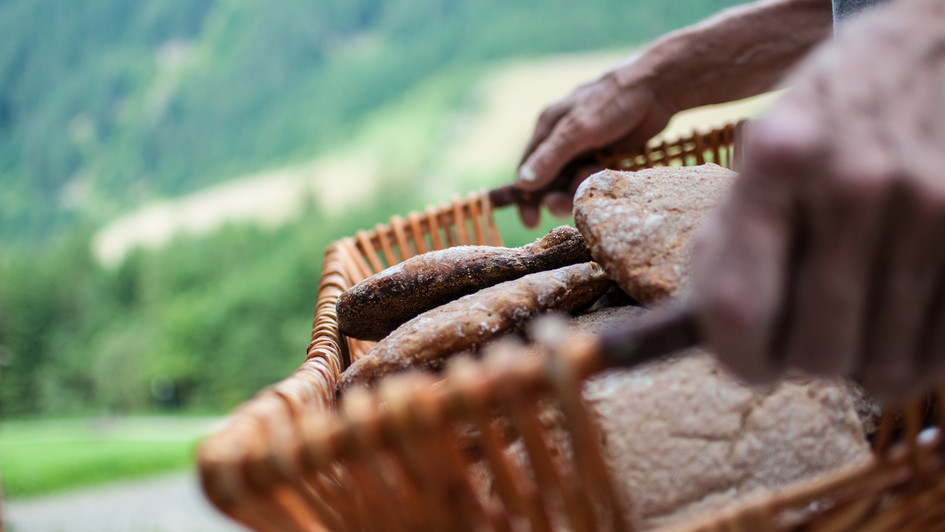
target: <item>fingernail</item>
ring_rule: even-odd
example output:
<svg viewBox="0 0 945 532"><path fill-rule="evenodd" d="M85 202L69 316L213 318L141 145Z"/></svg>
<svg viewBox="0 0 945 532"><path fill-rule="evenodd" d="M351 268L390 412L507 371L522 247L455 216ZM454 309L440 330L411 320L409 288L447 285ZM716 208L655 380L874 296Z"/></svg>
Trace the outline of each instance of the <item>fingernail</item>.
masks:
<svg viewBox="0 0 945 532"><path fill-rule="evenodd" d="M529 165L525 164L519 169L518 179L525 182L534 182L537 178L537 177L534 171Z"/></svg>

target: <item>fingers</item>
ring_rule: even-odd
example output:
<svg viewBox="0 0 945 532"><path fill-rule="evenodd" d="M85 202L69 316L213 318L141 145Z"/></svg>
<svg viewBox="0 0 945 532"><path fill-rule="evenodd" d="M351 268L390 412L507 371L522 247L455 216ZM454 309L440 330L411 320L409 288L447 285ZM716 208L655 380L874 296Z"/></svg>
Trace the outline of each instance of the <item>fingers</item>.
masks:
<svg viewBox="0 0 945 532"><path fill-rule="evenodd" d="M553 216L560 218L567 218L572 215L573 207L573 194L566 192L551 192L545 197L543 202Z"/></svg>
<svg viewBox="0 0 945 532"><path fill-rule="evenodd" d="M521 190L537 190L549 183L577 157L593 149L607 147L618 152L644 148L647 141L664 129L672 115L664 107L636 94L619 94L614 102L597 102L578 112L571 108L564 116L558 116L553 129L536 145L529 144L528 154L520 168L516 183Z"/></svg>
<svg viewBox="0 0 945 532"><path fill-rule="evenodd" d="M549 193L543 198L542 203L548 208L552 215L558 218L568 218L572 215L573 207L573 194L558 191ZM536 204L520 204L518 207L519 216L525 228L534 229L540 225L541 212L540 214L540 206Z"/></svg>
<svg viewBox="0 0 945 532"><path fill-rule="evenodd" d="M919 377L915 385L922 389L934 384L941 384L940 381L945 374L945 275L941 275L937 281L937 288L933 291L927 306L919 342L919 350L916 365ZM940 270L939 274L945 274L944 270Z"/></svg>
<svg viewBox="0 0 945 532"><path fill-rule="evenodd" d="M538 227L540 222L540 209L538 204L521 204L517 206L520 219L525 227L530 229L534 229Z"/></svg>
<svg viewBox="0 0 945 532"><path fill-rule="evenodd" d="M930 235L941 235L945 229L945 193L905 186L893 195L895 202L889 212L887 237L881 245L878 276L882 275L885 281L877 285L871 314L868 318L863 377L866 385L887 397L903 397L933 382L933 376L942 374L944 340L941 327L945 325L940 290L945 287L945 249Z"/></svg>
<svg viewBox="0 0 945 532"><path fill-rule="evenodd" d="M566 218L571 216L573 208L573 197L579 185L589 176L600 171L602 167L596 164L590 164L591 158L583 160L578 156L566 162L565 166L556 175L553 179L543 185L549 190L541 201L549 210L553 216L560 218ZM608 148L616 152L626 152L636 149L641 149L652 135L652 131L660 131L668 121L670 115L660 108L654 110L646 115L640 125L623 137L611 143ZM554 185L563 183L567 183L565 190L553 190ZM529 221L534 214L529 212Z"/></svg>
<svg viewBox="0 0 945 532"><path fill-rule="evenodd" d="M654 137L664 130L669 122L672 114L663 107L659 105L653 105L647 112L637 126L632 129L624 136L608 145L607 149L615 153L619 153L642 152L648 142Z"/></svg>
<svg viewBox="0 0 945 532"><path fill-rule="evenodd" d="M557 216L569 216L571 211L571 198L559 193L567 192L572 195L577 186L590 172L580 176L574 170L582 165L581 156L586 158L592 150L607 146L618 149L630 141L636 149L642 147L647 140L663 129L672 114L656 101L647 82L642 81L631 89L620 85L613 75L605 75L596 81L580 87L566 98L548 107L542 115L526 148L515 182L518 189L543 199L543 203ZM520 214L526 224L538 223L535 207L521 207Z"/></svg>
<svg viewBox="0 0 945 532"><path fill-rule="evenodd" d="M539 117L536 127L531 138L527 144L522 157L519 163L520 166L524 163L534 150L548 135L559 121L572 107L570 99L563 99L548 106Z"/></svg>
<svg viewBox="0 0 945 532"><path fill-rule="evenodd" d="M882 214L886 197L881 186L871 184L861 175L840 183L815 178L805 199L803 217L807 229L797 252L797 270L783 320L783 345L776 346L785 349L783 355L786 365L814 374L827 375L851 374L855 368L866 330L864 319L871 303L867 288L870 284L872 269L882 230ZM831 186L843 190L832 192L824 189Z"/></svg>
<svg viewBox="0 0 945 532"><path fill-rule="evenodd" d="M782 298L789 257L789 242L791 237L790 196L767 186L772 183L753 175L742 175L736 182L728 202L714 214L702 229L697 239L692 282L692 301L709 344L724 362L740 376L750 381L764 381L774 378L781 369L779 362L768 355Z"/></svg>
<svg viewBox="0 0 945 532"><path fill-rule="evenodd" d="M592 164L575 165L577 170L566 170L562 177L566 177L565 181L569 183L564 190L552 190L546 193L541 200L541 204L548 208L551 214L558 218L571 218L573 210L573 199L578 186L591 175L603 169L599 166ZM527 221L535 225L525 225L530 228L537 227L540 217L540 211L537 205L520 205L520 216L523 222Z"/></svg>
<svg viewBox="0 0 945 532"><path fill-rule="evenodd" d="M575 115L569 114L558 121L549 136L536 147L520 168L516 182L517 186L523 190L537 190L547 185L560 173L567 163L593 146L596 139Z"/></svg>
<svg viewBox="0 0 945 532"><path fill-rule="evenodd" d="M777 345L784 337L785 316L798 250L795 245L803 235L798 216L798 180L815 180L811 173L816 166L818 139L816 122L790 102L784 102L768 116L755 124L752 130L745 170L737 179L727 202L715 213L698 238L694 262L692 298L709 343L724 362L739 375L750 381L772 380L783 368L786 361Z"/></svg>
<svg viewBox="0 0 945 532"><path fill-rule="evenodd" d="M917 176L896 174L898 167L885 150L833 152L828 158L798 138L791 138L790 129L769 127L789 123L777 120L763 123L753 133L751 157L745 174L735 186L729 212L712 240L732 239L734 233L724 225L742 227L743 234L705 254L708 265L695 286L700 311L710 342L737 373L752 379L765 378L784 367L794 367L813 374L860 376L867 387L882 398L902 398L945 375L945 248L938 243L938 235L945 233L945 185L921 181ZM754 208L771 211L752 214L748 191L754 187L756 203L763 187L774 187L771 193L781 199ZM787 266L765 274L773 259L783 261ZM802 116L791 115L799 131L804 129ZM786 229L773 219L791 220ZM765 237L779 242L763 243ZM788 187L777 193L779 184Z"/></svg>

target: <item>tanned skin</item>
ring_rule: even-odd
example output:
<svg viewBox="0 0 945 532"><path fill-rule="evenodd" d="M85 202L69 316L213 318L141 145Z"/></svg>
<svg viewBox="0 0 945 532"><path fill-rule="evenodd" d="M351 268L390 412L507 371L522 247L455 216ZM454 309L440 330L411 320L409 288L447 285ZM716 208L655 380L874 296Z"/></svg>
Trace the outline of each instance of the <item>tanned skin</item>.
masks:
<svg viewBox="0 0 945 532"><path fill-rule="evenodd" d="M526 149L515 186L544 194L545 204L562 213L569 207L569 190L546 190L547 184L582 154L599 147L638 148L681 109L745 97L775 86L789 70L787 95L749 130L745 166L730 195L701 233L696 255L691 300L710 345L731 368L749 380L768 380L790 366L816 374L856 376L886 399L902 399L945 377L945 0L895 0L846 22L832 39L830 2L794 0L757 3L723 12L710 20L659 39L632 58L545 110ZM537 206L519 207L526 225L538 222Z"/></svg>
<svg viewBox="0 0 945 532"><path fill-rule="evenodd" d="M589 151L604 148L625 151L642 148L647 141L662 130L675 113L689 108L743 98L774 88L787 70L832 32L831 3L823 0L779 0L758 2L725 10L701 23L666 35L608 70L598 79L579 87L562 99L549 105L541 115L525 151L515 184L522 190L538 193L555 215L570 216L573 193L581 181L599 168L570 165ZM538 205L529 204L518 207L525 226L536 227L539 220ZM553 189L548 186L567 167L573 177L563 189Z"/></svg>

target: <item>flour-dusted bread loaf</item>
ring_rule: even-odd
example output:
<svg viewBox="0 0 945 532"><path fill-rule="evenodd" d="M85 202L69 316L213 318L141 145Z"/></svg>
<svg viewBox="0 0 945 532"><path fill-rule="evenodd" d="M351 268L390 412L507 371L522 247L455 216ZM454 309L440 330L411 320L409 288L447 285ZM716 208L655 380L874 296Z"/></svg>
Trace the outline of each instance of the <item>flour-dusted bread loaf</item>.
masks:
<svg viewBox="0 0 945 532"><path fill-rule="evenodd" d="M736 173L713 164L691 167L659 167L633 172L605 170L590 177L578 188L574 202L575 223L588 242L593 256L626 293L641 303L649 304L680 293L684 289L691 265L692 237L711 209L720 203Z"/></svg>
<svg viewBox="0 0 945 532"><path fill-rule="evenodd" d="M590 253L584 240L575 228L561 225L533 243L517 248L485 246L459 246L418 255L374 275L351 288L339 298L336 307L340 331L345 335L364 340L378 341L398 327L421 313L486 287L521 277L527 274L590 261Z"/></svg>
<svg viewBox="0 0 945 532"><path fill-rule="evenodd" d="M869 457L870 452L853 389L846 383L820 379L788 378L769 390L752 389L737 382L710 354L695 349L673 358L633 370L613 371L588 381L583 394L600 425L605 457L619 491L630 504L632 520L644 527L661 525L713 511L743 500Z"/></svg>
<svg viewBox="0 0 945 532"><path fill-rule="evenodd" d="M875 425L875 406L859 394L856 387L846 382L793 376L767 388L752 388L738 382L709 353L694 348L660 361L629 370L612 370L588 379L581 394L597 422L603 455L625 507L631 509L627 518L639 530L691 519L776 490L788 484L867 459L870 454L865 432ZM648 311L637 307L613 307L570 318L569 335L599 335L605 328L642 318ZM544 413L544 437L554 457L573 455L561 422L554 423L556 408ZM529 478L529 456L521 442L511 441L504 453L523 478ZM495 346L485 357L538 356L539 348L509 344ZM562 508L556 508L553 519L562 529L567 521ZM489 483L481 491L490 494L495 488ZM490 481L490 476L480 473L479 482Z"/></svg>
<svg viewBox="0 0 945 532"><path fill-rule="evenodd" d="M383 376L409 367L438 369L446 356L466 350L471 350L504 333L518 330L533 317L544 312L555 310L570 312L588 307L612 285L611 281L596 263L586 262L553 270L535 273L481 290L426 312L407 322L376 345L363 357L350 366L342 375L340 385L342 389L358 384L370 383Z"/></svg>

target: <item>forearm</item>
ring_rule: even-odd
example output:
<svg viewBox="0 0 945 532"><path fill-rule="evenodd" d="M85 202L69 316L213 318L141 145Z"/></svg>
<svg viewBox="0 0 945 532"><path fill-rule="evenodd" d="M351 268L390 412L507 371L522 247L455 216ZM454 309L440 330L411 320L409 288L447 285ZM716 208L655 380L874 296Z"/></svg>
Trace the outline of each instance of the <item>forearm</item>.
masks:
<svg viewBox="0 0 945 532"><path fill-rule="evenodd" d="M754 95L772 89L790 68L819 42L832 34L831 4L829 0L763 0L754 3L725 10L705 21L669 34L649 45L629 62L637 62L636 70L642 66L650 71L664 106L674 112L694 107L733 100ZM611 72L620 84L623 80L621 74L630 70L619 64Z"/></svg>

